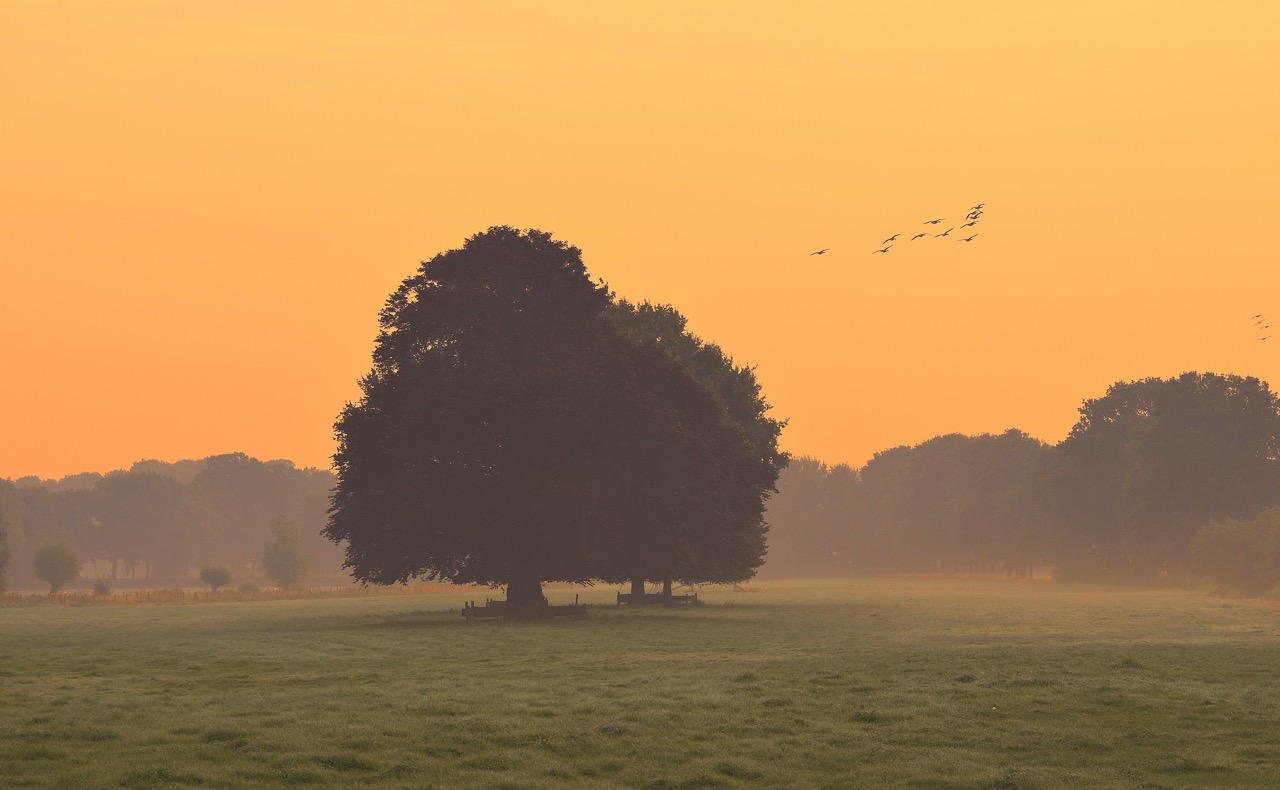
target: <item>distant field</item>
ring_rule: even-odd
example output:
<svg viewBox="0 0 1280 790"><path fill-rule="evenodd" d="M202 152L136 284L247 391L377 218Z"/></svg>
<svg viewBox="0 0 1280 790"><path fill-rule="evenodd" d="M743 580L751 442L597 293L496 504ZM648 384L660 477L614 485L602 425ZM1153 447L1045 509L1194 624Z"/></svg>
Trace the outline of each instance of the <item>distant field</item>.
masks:
<svg viewBox="0 0 1280 790"><path fill-rule="evenodd" d="M235 603L96 607L32 606L0 608L0 786L17 788L290 787L492 788L911 787L923 788L1276 787L1280 772L1280 610L1262 603L1225 601L1189 593L991 582L871 579L765 584L754 593L712 592L698 609L629 611L605 604L613 590L592 590L586 600L601 601L585 620L465 625L454 611L466 596L456 594ZM573 594L550 591L554 604Z"/></svg>

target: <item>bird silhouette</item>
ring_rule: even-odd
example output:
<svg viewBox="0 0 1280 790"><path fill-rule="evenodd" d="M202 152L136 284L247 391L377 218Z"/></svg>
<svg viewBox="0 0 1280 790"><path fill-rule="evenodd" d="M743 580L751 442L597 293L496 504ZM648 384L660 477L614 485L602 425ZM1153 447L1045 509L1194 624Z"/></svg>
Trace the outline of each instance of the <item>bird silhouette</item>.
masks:
<svg viewBox="0 0 1280 790"><path fill-rule="evenodd" d="M975 210L966 215L966 219L977 220L981 216L982 212Z"/></svg>
<svg viewBox="0 0 1280 790"><path fill-rule="evenodd" d="M973 221L966 223L959 227L962 227L960 228L969 227L977 224L978 220L973 220Z"/></svg>
<svg viewBox="0 0 1280 790"><path fill-rule="evenodd" d="M985 205L985 203L980 203L970 208L972 209L970 210L981 210Z"/></svg>
<svg viewBox="0 0 1280 790"><path fill-rule="evenodd" d="M1261 318L1265 315L1263 314L1256 314L1250 317L1252 319L1256 319Z"/></svg>
<svg viewBox="0 0 1280 790"><path fill-rule="evenodd" d="M894 235L882 241L882 244L887 244L896 240L901 233L895 233Z"/></svg>
<svg viewBox="0 0 1280 790"><path fill-rule="evenodd" d="M812 255L822 255L826 253L830 248L824 248L817 251L809 253Z"/></svg>
<svg viewBox="0 0 1280 790"><path fill-rule="evenodd" d="M891 247L893 245L889 245L881 249L876 250L873 254L876 253L887 253Z"/></svg>
<svg viewBox="0 0 1280 790"><path fill-rule="evenodd" d="M937 224L946 219L944 218L939 218L937 219L929 220L922 223L923 224Z"/></svg>
<svg viewBox="0 0 1280 790"><path fill-rule="evenodd" d="M915 240L930 235L927 233L920 233L915 235L909 240L913 241Z"/></svg>
<svg viewBox="0 0 1280 790"><path fill-rule="evenodd" d="M975 233L969 237L960 239L962 241L966 242L970 242L976 237L977 233Z"/></svg>
<svg viewBox="0 0 1280 790"><path fill-rule="evenodd" d="M935 235L935 237L945 237L951 232L956 229L953 227L941 233Z"/></svg>

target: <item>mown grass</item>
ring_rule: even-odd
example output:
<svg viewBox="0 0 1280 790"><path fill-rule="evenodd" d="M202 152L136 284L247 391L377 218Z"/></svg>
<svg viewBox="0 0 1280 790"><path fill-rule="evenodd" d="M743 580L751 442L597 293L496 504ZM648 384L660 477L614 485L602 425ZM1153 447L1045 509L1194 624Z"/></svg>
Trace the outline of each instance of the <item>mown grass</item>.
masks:
<svg viewBox="0 0 1280 790"><path fill-rule="evenodd" d="M612 592L592 591L600 605L583 621L463 623L456 612L463 596L427 595L416 597L94 608L30 607L0 609L0 785L18 788L295 787L487 788L910 787L916 788L1185 787L1273 787L1280 772L1280 612L1270 606L1168 591L1105 590L1070 586L886 579L771 585L763 591L707 594L710 605L688 610L633 610L603 605Z"/></svg>

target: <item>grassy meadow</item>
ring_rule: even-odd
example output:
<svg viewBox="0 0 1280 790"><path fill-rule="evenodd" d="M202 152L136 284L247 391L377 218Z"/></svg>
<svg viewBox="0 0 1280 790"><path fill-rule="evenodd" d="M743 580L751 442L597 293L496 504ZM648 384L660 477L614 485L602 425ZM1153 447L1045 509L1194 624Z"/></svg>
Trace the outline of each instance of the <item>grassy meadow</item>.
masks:
<svg viewBox="0 0 1280 790"><path fill-rule="evenodd" d="M1024 583L893 578L759 584L754 592L706 591L707 606L683 610L629 610L609 605L613 590L589 590L583 600L601 603L583 620L463 623L456 610L467 596L455 594L257 602L80 607L30 606L0 608L0 786L56 788L261 787L515 788L914 787L918 788L1275 787L1280 776L1280 609L1260 602L1228 601L1190 593ZM550 590L552 603L572 601L573 592Z"/></svg>

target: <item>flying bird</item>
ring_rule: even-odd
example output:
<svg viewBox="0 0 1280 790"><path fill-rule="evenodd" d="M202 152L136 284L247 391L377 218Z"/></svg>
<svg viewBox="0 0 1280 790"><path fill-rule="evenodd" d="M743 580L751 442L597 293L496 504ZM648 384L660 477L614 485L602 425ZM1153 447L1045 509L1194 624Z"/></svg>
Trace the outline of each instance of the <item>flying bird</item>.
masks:
<svg viewBox="0 0 1280 790"><path fill-rule="evenodd" d="M896 240L901 233L895 233L894 235L882 241L882 244L887 244Z"/></svg>
<svg viewBox="0 0 1280 790"><path fill-rule="evenodd" d="M809 253L812 255L822 255L826 253L830 248L824 248L817 251Z"/></svg>
<svg viewBox="0 0 1280 790"><path fill-rule="evenodd" d="M930 235L926 233L918 233L909 240L913 241L920 238Z"/></svg>
<svg viewBox="0 0 1280 790"><path fill-rule="evenodd" d="M960 228L969 227L977 224L978 220L977 221L976 219L972 221L964 224Z"/></svg>
<svg viewBox="0 0 1280 790"><path fill-rule="evenodd" d="M985 203L980 203L970 208L972 209L970 210L981 210L985 205Z"/></svg>
<svg viewBox="0 0 1280 790"><path fill-rule="evenodd" d="M941 233L935 235L935 237L945 237L951 232L956 229L953 227Z"/></svg>
<svg viewBox="0 0 1280 790"><path fill-rule="evenodd" d="M935 219L926 221L921 224L938 224L946 218L939 218Z"/></svg>
<svg viewBox="0 0 1280 790"><path fill-rule="evenodd" d="M1256 319L1261 318L1265 315L1263 314L1256 314L1250 317L1252 319Z"/></svg>
<svg viewBox="0 0 1280 790"><path fill-rule="evenodd" d="M873 254L876 253L887 253L891 247L893 245L889 245L881 249L876 250Z"/></svg>
<svg viewBox="0 0 1280 790"><path fill-rule="evenodd" d="M973 211L966 215L966 219L976 220L981 216L982 212L980 211Z"/></svg>
<svg viewBox="0 0 1280 790"><path fill-rule="evenodd" d="M962 241L966 242L970 242L976 237L977 233L975 233L969 237L960 239Z"/></svg>

